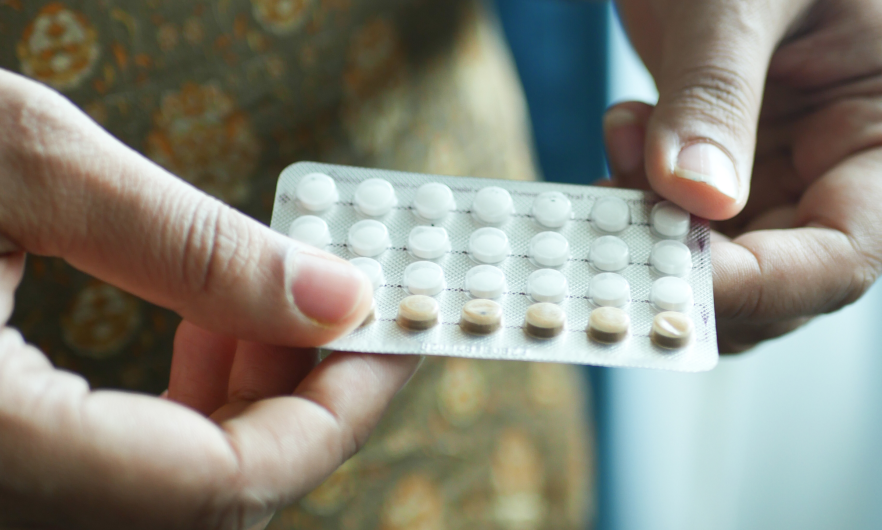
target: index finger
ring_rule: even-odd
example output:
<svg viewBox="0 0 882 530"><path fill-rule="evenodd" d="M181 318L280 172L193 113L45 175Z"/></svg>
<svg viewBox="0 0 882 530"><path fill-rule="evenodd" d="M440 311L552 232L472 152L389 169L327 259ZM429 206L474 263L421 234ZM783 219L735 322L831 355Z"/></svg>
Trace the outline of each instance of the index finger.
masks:
<svg viewBox="0 0 882 530"><path fill-rule="evenodd" d="M341 259L282 236L181 181L117 141L60 95L18 76L0 70L0 214L0 231L22 248L33 253L63 257L74 266L161 306L169 307L203 328L248 339L290 346L316 346L356 327L368 312L372 298L370 284L357 269Z"/></svg>
<svg viewBox="0 0 882 530"><path fill-rule="evenodd" d="M712 243L715 304L718 318L759 322L811 316L836 310L858 299L874 282L882 272L882 210L878 206L882 201L882 150L876 149L856 154L831 169L807 189L799 204L794 228L748 232L730 241L719 240Z"/></svg>

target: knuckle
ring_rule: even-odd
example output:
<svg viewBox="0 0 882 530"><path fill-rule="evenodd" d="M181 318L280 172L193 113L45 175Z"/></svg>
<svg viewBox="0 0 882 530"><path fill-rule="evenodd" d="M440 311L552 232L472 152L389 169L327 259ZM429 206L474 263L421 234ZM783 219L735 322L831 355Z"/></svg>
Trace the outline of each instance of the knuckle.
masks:
<svg viewBox="0 0 882 530"><path fill-rule="evenodd" d="M188 289L195 294L215 294L227 290L254 269L255 253L250 252L254 238L247 224L239 221L235 212L229 207L213 198L205 196L194 205L189 223L182 253L182 276Z"/></svg>
<svg viewBox="0 0 882 530"><path fill-rule="evenodd" d="M16 90L11 90L5 105L5 128L7 138L15 147L15 151L22 162L38 163L43 161L55 142L53 140L59 130L64 129L66 121L62 118L72 104L56 91L38 83L27 83L28 87L20 87Z"/></svg>
<svg viewBox="0 0 882 530"><path fill-rule="evenodd" d="M675 106L692 114L697 114L705 121L726 129L737 135L750 134L748 127L753 121L759 95L755 94L751 85L744 75L735 70L721 66L709 66L705 65L685 71L678 77L683 80L681 85L675 92Z"/></svg>
<svg viewBox="0 0 882 530"><path fill-rule="evenodd" d="M75 178L70 178L82 155L81 139L85 133L81 130L85 118L71 102L53 89L36 82L20 80L2 84L4 97L0 101L0 164L5 169L0 178L0 187L6 192L0 199L0 210L15 212L15 219L2 219L10 226L3 226L9 236L21 236L24 231L28 234L29 250L38 253L55 253L56 220L69 208L69 202L80 184ZM34 212L40 212L39 220ZM10 202L3 205L4 198Z"/></svg>
<svg viewBox="0 0 882 530"><path fill-rule="evenodd" d="M203 500L194 505L193 522L191 527L200 530L247 530L254 520L266 514L271 507L262 495L257 495L248 486L246 466L247 462L235 437L227 435L228 451L223 451L223 455L217 455L214 470L221 470L210 484L205 484L203 490Z"/></svg>
<svg viewBox="0 0 882 530"><path fill-rule="evenodd" d="M853 272L849 283L844 294L833 310L837 310L856 301L860 298L872 287L879 275L879 270L875 267L869 264L864 263L856 267Z"/></svg>
<svg viewBox="0 0 882 530"><path fill-rule="evenodd" d="M835 311L860 299L874 284L882 272L882 256L870 250L875 247L871 241L869 246L862 238L843 232L843 236L847 241L852 258L847 261L851 263L851 273L844 284L843 292L836 300L830 312Z"/></svg>

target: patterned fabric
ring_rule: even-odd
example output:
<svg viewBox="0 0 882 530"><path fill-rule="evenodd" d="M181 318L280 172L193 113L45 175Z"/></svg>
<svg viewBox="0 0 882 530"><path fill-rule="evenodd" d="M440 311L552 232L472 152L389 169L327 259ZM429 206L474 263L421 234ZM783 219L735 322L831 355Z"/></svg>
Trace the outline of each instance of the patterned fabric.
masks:
<svg viewBox="0 0 882 530"><path fill-rule="evenodd" d="M300 159L413 171L517 179L534 178L521 96L504 48L483 9L471 0L153 0L72 0L63 2L0 0L0 67L19 72L60 90L118 138L175 174L266 223L270 215L276 177L284 166ZM557 365L430 358L398 397L365 449L298 504L277 514L271 528L326 529L583 528L591 509L591 453L580 378L573 368ZM85 374L92 385L160 393L167 385L172 338L179 317L77 271L61 261L31 256L12 322L58 366Z"/></svg>

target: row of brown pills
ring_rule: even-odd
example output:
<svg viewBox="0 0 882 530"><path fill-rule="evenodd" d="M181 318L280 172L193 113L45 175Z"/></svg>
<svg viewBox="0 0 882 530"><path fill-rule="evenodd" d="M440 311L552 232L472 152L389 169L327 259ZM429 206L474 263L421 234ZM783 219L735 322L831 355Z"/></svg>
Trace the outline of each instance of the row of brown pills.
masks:
<svg viewBox="0 0 882 530"><path fill-rule="evenodd" d="M691 319L682 313L667 311L656 315L653 321L650 338L658 346L669 349L681 349L691 341L694 326ZM630 317L623 309L612 307L600 307L590 313L587 335L597 342L610 344L623 341L629 335ZM459 324L463 331L477 335L489 335L498 330L502 322L502 307L496 301L485 299L475 299L464 303ZM437 325L439 321L439 304L434 298L423 295L411 295L400 301L397 322L402 328L413 331L424 331ZM523 327L525 333L534 338L549 339L558 336L564 329L566 318L562 307L552 303L543 302L531 305L526 311Z"/></svg>

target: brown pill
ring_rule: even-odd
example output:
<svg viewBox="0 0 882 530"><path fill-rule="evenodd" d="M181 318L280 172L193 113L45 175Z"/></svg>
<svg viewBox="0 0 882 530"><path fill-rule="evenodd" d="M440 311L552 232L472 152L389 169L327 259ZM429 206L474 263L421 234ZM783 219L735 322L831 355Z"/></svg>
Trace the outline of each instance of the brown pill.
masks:
<svg viewBox="0 0 882 530"><path fill-rule="evenodd" d="M678 312L669 311L657 314L653 320L650 336L652 342L661 347L669 349L677 349L685 347L691 341L694 329L694 325L690 317Z"/></svg>
<svg viewBox="0 0 882 530"><path fill-rule="evenodd" d="M593 340L604 343L613 343L622 341L627 337L630 325L630 318L624 310L614 307L600 307L592 311L589 317L588 334Z"/></svg>
<svg viewBox="0 0 882 530"><path fill-rule="evenodd" d="M416 331L430 329L438 323L439 313L439 307L437 302L434 298L423 295L412 295L405 298L400 302L398 311L397 322L402 328Z"/></svg>
<svg viewBox="0 0 882 530"><path fill-rule="evenodd" d="M463 331L474 334L484 335L493 333L500 328L502 319L502 307L496 301L485 299L475 299L468 302L463 306L461 315L460 326Z"/></svg>
<svg viewBox="0 0 882 530"><path fill-rule="evenodd" d="M536 338L551 338L560 334L563 330L565 319L565 313L559 306L553 303L544 302L534 304L529 307L526 312L524 325L524 329L527 334Z"/></svg>

